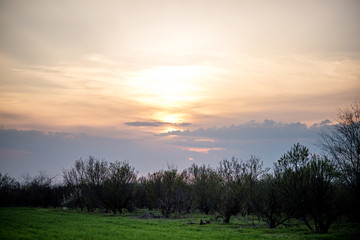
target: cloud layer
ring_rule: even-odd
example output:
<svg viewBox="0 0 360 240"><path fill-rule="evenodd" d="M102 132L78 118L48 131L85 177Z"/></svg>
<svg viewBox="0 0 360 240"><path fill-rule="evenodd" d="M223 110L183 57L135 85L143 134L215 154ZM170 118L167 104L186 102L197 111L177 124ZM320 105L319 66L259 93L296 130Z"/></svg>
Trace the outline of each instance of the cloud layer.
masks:
<svg viewBox="0 0 360 240"><path fill-rule="evenodd" d="M51 174L61 174L62 169L70 167L76 159L92 155L112 161L119 160L128 160L142 173L152 172L166 167L169 162L182 169L188 167L193 162L216 166L220 160L234 156L245 159L253 155L260 156L264 161L266 166L270 166L295 143L299 142L307 146L313 151L319 151L315 145L321 128L329 124L327 120L309 127L301 123L282 123L271 120L260 122L253 121L243 124L212 128L169 132L139 139L121 138L115 138L60 132L22 131L24 130L0 129L0 165L2 170L16 176L26 173L35 174L40 170L44 170Z"/></svg>

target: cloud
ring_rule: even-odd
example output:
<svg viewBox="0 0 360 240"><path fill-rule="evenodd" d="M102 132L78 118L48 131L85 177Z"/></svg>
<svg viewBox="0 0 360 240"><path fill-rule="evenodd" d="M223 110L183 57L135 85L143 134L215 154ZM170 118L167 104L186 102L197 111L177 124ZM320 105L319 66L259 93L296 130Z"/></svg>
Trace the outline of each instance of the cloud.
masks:
<svg viewBox="0 0 360 240"><path fill-rule="evenodd" d="M292 123L287 123L277 122L273 120L265 120L262 122L258 122L254 120L247 123L236 125L225 126L218 128L214 127L205 129L201 128L196 130L191 131L187 130L183 131L178 130L176 131L170 131L166 133L162 133L159 135L166 136L174 135L177 136L186 136L201 137L213 139L240 140L272 139L278 139L295 138L293 137L302 138L306 138L313 137L318 131L319 126L325 123L318 124L314 124L310 129L306 124L298 122Z"/></svg>
<svg viewBox="0 0 360 240"><path fill-rule="evenodd" d="M315 145L322 127L327 126L328 120L317 123L309 127L302 123L284 123L271 120L265 120L261 122L252 121L242 124L202 129L170 132L165 134L149 135L145 137L133 138L127 134L117 133L118 138L102 136L93 136L85 133L63 132L49 132L29 130L21 130L0 128L0 162L1 170L15 177L25 173L36 174L40 170L46 170L50 175L61 174L63 168L67 169L71 167L76 159L83 158L91 155L111 161L120 160L128 160L140 172L153 172L166 167L169 163L181 169L189 167L192 162L209 165L216 167L222 159L234 156L242 159L246 159L253 155L259 156L264 162L267 167L271 167L273 163L277 160L294 144L298 142L310 148L311 152L320 152ZM156 127L156 122L134 122L138 125L153 123ZM98 133L100 129L93 129L94 133ZM83 129L90 133L92 129ZM118 131L115 129L108 129L108 131ZM160 126L167 123L159 122Z"/></svg>
<svg viewBox="0 0 360 240"><path fill-rule="evenodd" d="M25 173L32 175L44 170L50 175L54 176L56 175L61 176L62 170L70 168L76 159L85 158L91 155L111 161L120 160L120 161L127 160L140 172L152 172L166 167L167 163L173 163L181 169L188 167L189 163L185 160L189 157L189 152L183 151L176 146L172 146L160 141L157 137L151 135L151 138L132 139L133 136L128 134L115 133L119 138L108 137L99 135L95 136L83 133L59 132L50 132L29 130L6 129L2 127L0 129L0 171L3 173L9 173L11 176L18 177ZM99 133L99 129L93 129L95 134ZM91 132L89 128L86 132Z"/></svg>
<svg viewBox="0 0 360 240"><path fill-rule="evenodd" d="M218 151L225 150L225 148L211 147L213 148L206 148L190 147L185 147L183 148L182 149L182 150L194 152L203 153L209 154L208 153L211 151Z"/></svg>
<svg viewBox="0 0 360 240"><path fill-rule="evenodd" d="M189 126L192 124L190 123L172 123L168 122L154 121L147 122L141 121L136 121L134 122L125 122L124 124L128 126L141 127L153 127L170 126L168 125L175 126Z"/></svg>
<svg viewBox="0 0 360 240"><path fill-rule="evenodd" d="M323 121L322 121L319 123L315 123L310 127L314 128L323 127L331 124L333 122L327 119Z"/></svg>
<svg viewBox="0 0 360 240"><path fill-rule="evenodd" d="M171 131L157 135L165 138L168 143L186 152L191 152L196 161L201 162L207 158L206 162L215 165L223 158L230 158L234 156L245 159L253 155L259 156L264 162L267 167L272 167L272 164L280 158L293 144L298 143L305 145L313 152L322 153L316 144L319 138L320 129L330 123L329 119L309 126L303 123L297 122L289 123L285 123L272 120L266 120L259 122L253 120L246 123L219 127L205 128L200 128L195 130L175 131ZM167 139L168 135L172 137Z"/></svg>

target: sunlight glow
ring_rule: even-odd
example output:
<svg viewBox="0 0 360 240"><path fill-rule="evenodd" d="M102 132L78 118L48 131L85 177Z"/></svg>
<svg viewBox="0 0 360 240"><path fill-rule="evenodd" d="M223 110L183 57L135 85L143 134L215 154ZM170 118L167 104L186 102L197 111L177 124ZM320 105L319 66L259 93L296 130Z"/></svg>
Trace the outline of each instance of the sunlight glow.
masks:
<svg viewBox="0 0 360 240"><path fill-rule="evenodd" d="M179 129L168 127L170 128L166 128L165 132L164 130L165 133L169 132L178 131Z"/></svg>
<svg viewBox="0 0 360 240"><path fill-rule="evenodd" d="M144 104L166 108L173 107L181 107L186 103L191 103L199 99L197 95L201 90L201 85L200 83L206 73L206 69L201 66L156 66L158 67L144 69L131 76L126 83L131 89L137 100Z"/></svg>
<svg viewBox="0 0 360 240"><path fill-rule="evenodd" d="M184 116L181 114L173 114L165 112L159 112L156 117L160 120L164 122L171 123L181 123Z"/></svg>

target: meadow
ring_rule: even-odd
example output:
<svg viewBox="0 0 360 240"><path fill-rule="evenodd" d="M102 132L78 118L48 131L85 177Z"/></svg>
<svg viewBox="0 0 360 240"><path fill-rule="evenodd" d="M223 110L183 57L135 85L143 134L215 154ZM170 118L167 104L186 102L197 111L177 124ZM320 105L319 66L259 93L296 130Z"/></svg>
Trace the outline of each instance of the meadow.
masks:
<svg viewBox="0 0 360 240"><path fill-rule="evenodd" d="M134 213L126 213L121 215L117 215L104 213L84 213L71 210L36 208L0 208L0 239L110 239L139 239L143 240L152 239L156 240L165 239L240 239L244 240L249 239L359 239L359 230L360 225L348 224L334 224L328 234L316 234L312 233L304 226L300 224L293 224L292 226L284 228L268 229L264 224L248 217L233 217L231 224L223 224L221 219L216 219L215 216L198 214L193 214L174 216L170 219L154 218L149 218L148 210L138 210ZM205 225L200 225L201 220L206 221L210 221L210 223Z"/></svg>

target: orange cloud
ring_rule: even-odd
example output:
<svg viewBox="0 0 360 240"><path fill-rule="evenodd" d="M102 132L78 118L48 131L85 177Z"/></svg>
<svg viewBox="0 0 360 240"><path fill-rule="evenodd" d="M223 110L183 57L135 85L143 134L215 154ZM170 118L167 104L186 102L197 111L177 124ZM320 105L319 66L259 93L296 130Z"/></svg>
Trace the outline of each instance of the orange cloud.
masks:
<svg viewBox="0 0 360 240"><path fill-rule="evenodd" d="M225 150L225 148L220 148L216 147L212 148L199 148L193 147L195 148L189 147L184 147L186 148L182 148L182 150L189 151L193 152L206 153L206 154L210 152L208 151L218 151Z"/></svg>

